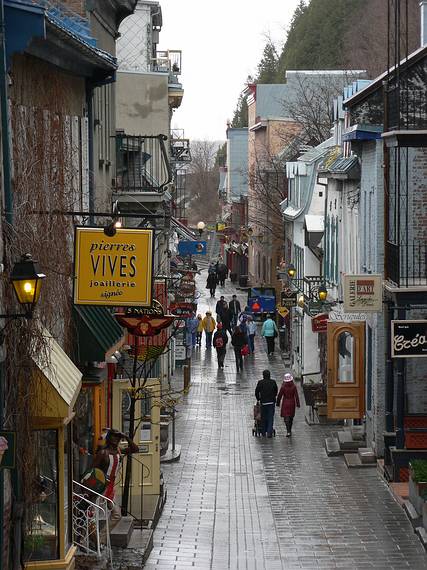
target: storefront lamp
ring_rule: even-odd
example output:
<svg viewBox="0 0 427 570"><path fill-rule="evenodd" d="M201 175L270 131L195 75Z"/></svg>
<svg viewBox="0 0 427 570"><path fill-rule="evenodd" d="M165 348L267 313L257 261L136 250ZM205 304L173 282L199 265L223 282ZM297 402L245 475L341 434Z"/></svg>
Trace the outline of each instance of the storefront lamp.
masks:
<svg viewBox="0 0 427 570"><path fill-rule="evenodd" d="M19 262L15 263L10 276L11 281L19 303L25 310L25 314L15 315L0 315L1 318L17 318L19 317L32 318L34 308L39 299L42 281L46 276L39 271L37 262L32 259L31 254L24 254Z"/></svg>
<svg viewBox="0 0 427 570"><path fill-rule="evenodd" d="M297 303L300 308L303 308L305 303L305 299L303 294L300 294L297 299Z"/></svg>
<svg viewBox="0 0 427 570"><path fill-rule="evenodd" d="M292 264L291 263L288 267L287 272L288 276L292 279L295 277L297 272L295 266Z"/></svg>
<svg viewBox="0 0 427 570"><path fill-rule="evenodd" d="M199 233L200 237L201 236L206 226L206 225L203 221L199 221L197 224L197 229Z"/></svg>

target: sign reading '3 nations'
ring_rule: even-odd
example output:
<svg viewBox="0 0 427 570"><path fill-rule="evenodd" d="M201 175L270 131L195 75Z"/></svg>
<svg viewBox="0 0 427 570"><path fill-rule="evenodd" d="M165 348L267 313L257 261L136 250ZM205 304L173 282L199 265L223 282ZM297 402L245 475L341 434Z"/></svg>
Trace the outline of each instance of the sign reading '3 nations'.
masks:
<svg viewBox="0 0 427 570"><path fill-rule="evenodd" d="M85 305L130 306L149 307L152 303L153 249L153 229L134 229L118 228L114 236L107 236L101 228L77 227L75 237L75 260L74 303Z"/></svg>
<svg viewBox="0 0 427 570"><path fill-rule="evenodd" d="M392 332L392 342L391 353L393 358L404 358L427 357L427 320L401 320L403 321L391 320Z"/></svg>

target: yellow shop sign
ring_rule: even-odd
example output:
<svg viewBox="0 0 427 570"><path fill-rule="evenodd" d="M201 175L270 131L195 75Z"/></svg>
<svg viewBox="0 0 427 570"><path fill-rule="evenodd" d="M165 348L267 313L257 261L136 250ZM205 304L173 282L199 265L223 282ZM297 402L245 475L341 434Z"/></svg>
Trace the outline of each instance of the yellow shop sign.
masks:
<svg viewBox="0 0 427 570"><path fill-rule="evenodd" d="M114 236L107 236L102 228L77 227L75 235L75 255L74 304L86 305L135 306L152 306L153 251L153 229L134 229L118 228Z"/></svg>

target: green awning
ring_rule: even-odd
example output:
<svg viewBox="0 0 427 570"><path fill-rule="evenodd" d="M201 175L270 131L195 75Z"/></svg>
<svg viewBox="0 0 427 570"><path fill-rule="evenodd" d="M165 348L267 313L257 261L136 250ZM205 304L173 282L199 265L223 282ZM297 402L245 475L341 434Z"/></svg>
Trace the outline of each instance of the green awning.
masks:
<svg viewBox="0 0 427 570"><path fill-rule="evenodd" d="M107 307L84 305L74 305L77 326L78 346L77 360L81 363L95 361L101 362L105 360L107 353L118 345L123 338L124 334L124 330L118 323Z"/></svg>

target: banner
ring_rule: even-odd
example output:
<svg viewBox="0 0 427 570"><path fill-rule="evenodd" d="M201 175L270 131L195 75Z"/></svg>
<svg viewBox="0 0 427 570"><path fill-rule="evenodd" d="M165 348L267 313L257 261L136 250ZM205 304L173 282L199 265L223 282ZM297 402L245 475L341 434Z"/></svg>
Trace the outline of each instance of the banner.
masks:
<svg viewBox="0 0 427 570"><path fill-rule="evenodd" d="M391 350L391 354L392 358L414 358L427 357L427 320L393 320L391 323L391 339L392 343Z"/></svg>
<svg viewBox="0 0 427 570"><path fill-rule="evenodd" d="M344 312L348 313L353 312L382 312L382 275L365 274L355 275L345 274L343 277Z"/></svg>
<svg viewBox="0 0 427 570"><path fill-rule="evenodd" d="M75 269L74 290L74 304L91 305L121 306L126 307L131 306L150 307L152 302L153 248L154 242L152 229L134 229L118 228L114 236L107 236L102 228L77 227L75 234L75 250L74 265Z"/></svg>

